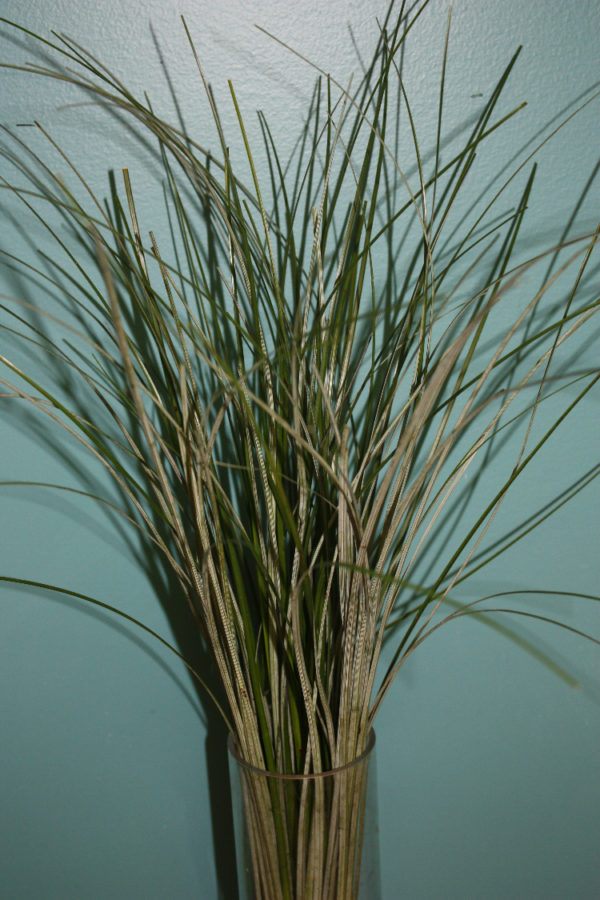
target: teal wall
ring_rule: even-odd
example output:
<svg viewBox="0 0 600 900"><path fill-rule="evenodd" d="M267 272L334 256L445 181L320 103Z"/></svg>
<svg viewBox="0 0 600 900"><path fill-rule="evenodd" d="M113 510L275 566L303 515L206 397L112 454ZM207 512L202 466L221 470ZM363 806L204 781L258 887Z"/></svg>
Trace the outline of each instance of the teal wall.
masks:
<svg viewBox="0 0 600 900"><path fill-rule="evenodd" d="M228 847L223 736L211 711L199 700L184 668L147 637L76 601L0 585L0 894L8 900L230 898L231 860ZM441 630L409 660L389 696L377 726L383 898L578 898L600 897L598 850L600 795L600 679L598 647L547 627L517 623L577 676L583 686L575 692L515 646L472 620ZM49 0L45 3L2 0L0 13L41 32L64 31L91 49L136 88L146 87L156 105L169 111L170 103L148 26L153 22L190 129L209 142L207 109L178 18L184 11L215 94L226 104L226 78L233 77L244 110L264 109L285 147L297 131L313 79L307 67L251 27L257 21L345 80L356 63L348 24L360 49L370 47L384 6L371 0L187 2L172 0ZM480 175L484 180L598 79L599 8L596 1L457 0L454 9L447 128L465 127L519 42L525 46L506 103L529 100L528 112L494 141ZM168 638L181 638L189 623L167 620L158 598L170 589L150 561L113 529L105 514L81 498L16 487L0 487L0 573L58 584L116 604ZM2 70L0 121L10 127L38 119L47 126L102 193L107 167L131 166L144 215L152 212L152 193L133 141L124 140L89 107L61 108L74 98L61 86ZM467 597L527 586L591 592L598 591L598 486L593 485L470 587ZM556 237L598 160L600 106L589 106L543 153L530 223L530 245ZM567 423L501 513L505 529L598 461L600 420L597 390ZM47 426L41 431L11 403L1 406L0 478L82 484L103 476ZM431 132L447 5L433 0L406 63L407 82L425 135ZM599 609L592 602L541 597L533 608L600 636ZM596 227L600 193L594 182L580 211L580 230ZM1 245L29 254L24 238L4 219ZM0 61L32 57L1 31ZM15 296L24 286L7 271L0 271L0 293ZM20 352L2 335L0 353Z"/></svg>

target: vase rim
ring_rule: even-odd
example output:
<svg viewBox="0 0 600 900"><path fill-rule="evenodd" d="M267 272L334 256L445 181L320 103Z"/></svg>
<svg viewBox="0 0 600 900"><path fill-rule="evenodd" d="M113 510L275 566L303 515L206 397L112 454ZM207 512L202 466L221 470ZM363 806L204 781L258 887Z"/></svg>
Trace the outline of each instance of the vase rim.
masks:
<svg viewBox="0 0 600 900"><path fill-rule="evenodd" d="M279 772L273 772L257 767L243 759L239 752L237 744L233 735L229 732L227 740L228 751L238 764L258 775L281 780L298 780L302 781L333 776L344 772L358 765L372 753L376 740L375 730L371 728L368 735L366 749L357 757L347 764L322 772L302 774L294 774Z"/></svg>

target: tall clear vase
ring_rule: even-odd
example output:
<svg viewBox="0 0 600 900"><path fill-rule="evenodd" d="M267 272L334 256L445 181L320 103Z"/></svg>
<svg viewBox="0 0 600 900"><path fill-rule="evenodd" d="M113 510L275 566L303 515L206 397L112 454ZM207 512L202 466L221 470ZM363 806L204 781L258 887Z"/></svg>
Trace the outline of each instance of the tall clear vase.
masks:
<svg viewBox="0 0 600 900"><path fill-rule="evenodd" d="M241 759L231 735L228 742L239 892L240 900L380 900L379 850L375 756L375 733L369 735L366 751L349 765L318 775L298 776L272 773L251 766Z"/></svg>

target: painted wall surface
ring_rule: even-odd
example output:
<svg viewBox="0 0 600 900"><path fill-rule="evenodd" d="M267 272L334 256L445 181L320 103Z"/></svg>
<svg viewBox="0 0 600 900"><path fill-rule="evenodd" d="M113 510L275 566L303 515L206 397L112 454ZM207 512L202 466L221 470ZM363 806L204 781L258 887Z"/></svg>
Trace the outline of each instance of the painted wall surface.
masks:
<svg viewBox="0 0 600 900"><path fill-rule="evenodd" d="M68 900L233 897L224 737L212 711L200 701L183 667L151 639L74 599L0 585L0 892L6 899ZM578 677L582 687L575 692L516 646L472 620L441 630L404 666L377 725L383 898L457 898L596 898L600 893L597 857L600 798L600 679L598 647L556 629L518 623ZM209 114L178 15L184 13L223 112L225 128L236 134L226 81L231 76L248 117L257 106L265 111L285 152L298 132L314 77L307 65L251 26L258 22L345 82L378 33L375 18L385 7L370 0L173 1L1 0L0 14L42 33L64 31L91 49L135 90L147 89L156 107L173 112L151 25L191 132L210 145ZM597 48L600 14L596 1L456 0L453 14L446 121L448 134L469 124L518 44L525 46L504 103L507 110L525 98L529 109L493 141L479 176L486 184L499 160L524 157L558 113L566 114L599 78ZM158 599L168 588L153 560L136 558L136 548L113 530L104 512L78 496L0 485L0 573L53 583L114 603L170 639L185 632L186 622L169 622ZM95 110L71 103L75 99L64 86L1 70L0 122L13 128L39 119L103 195L107 169L127 164L133 173L142 219L153 215L152 179L137 149ZM598 487L594 484L474 582L466 599L500 590L535 587L593 593L598 590ZM600 102L588 106L541 154L529 233L529 252L559 234L598 161ZM599 394L591 391L502 511L504 529L546 501L597 462L600 435ZM0 481L24 479L80 485L104 476L46 425L42 432L13 406L1 406ZM425 142L433 135L447 4L433 0L405 61L407 86ZM529 607L600 636L598 604L545 596ZM591 182L579 211L579 231L596 228L600 205L598 182ZM33 257L24 236L3 216L1 245ZM32 53L1 29L0 62L30 58ZM14 274L1 268L0 293L15 297L24 286ZM598 344L580 347L589 361ZM15 350L3 335L1 353Z"/></svg>

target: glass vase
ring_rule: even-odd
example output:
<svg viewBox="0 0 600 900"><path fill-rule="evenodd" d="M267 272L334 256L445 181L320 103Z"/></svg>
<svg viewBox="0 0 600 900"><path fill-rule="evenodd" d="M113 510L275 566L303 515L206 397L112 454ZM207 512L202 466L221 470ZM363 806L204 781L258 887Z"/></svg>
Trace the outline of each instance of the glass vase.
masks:
<svg viewBox="0 0 600 900"><path fill-rule="evenodd" d="M233 738L229 736L228 743L239 893L240 900L380 900L379 850L375 758L375 734L371 730L365 752L350 764L321 774L304 776L272 773L249 765L240 756Z"/></svg>

